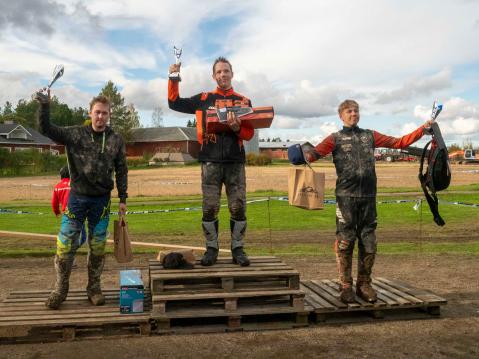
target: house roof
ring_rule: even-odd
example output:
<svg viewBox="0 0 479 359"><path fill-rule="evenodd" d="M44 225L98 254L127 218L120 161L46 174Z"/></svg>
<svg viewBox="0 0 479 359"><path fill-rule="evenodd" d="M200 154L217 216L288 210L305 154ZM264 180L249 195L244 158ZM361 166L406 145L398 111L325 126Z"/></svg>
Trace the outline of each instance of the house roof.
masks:
<svg viewBox="0 0 479 359"><path fill-rule="evenodd" d="M259 142L259 148L262 149L286 149L291 146L295 144L299 144L303 146L308 146L313 147L311 143L307 141L301 141L303 142L297 141L292 141L288 142Z"/></svg>
<svg viewBox="0 0 479 359"><path fill-rule="evenodd" d="M48 145L57 145L52 140L35 130L31 128L27 128L17 123L8 123L6 124L0 124L0 144L25 144ZM26 139L18 138L8 138L9 134L15 130L23 131L26 135Z"/></svg>
<svg viewBox="0 0 479 359"><path fill-rule="evenodd" d="M133 129L131 133L132 135L130 142L154 142L177 141L197 141L196 128L188 127L158 127L156 128L141 128Z"/></svg>

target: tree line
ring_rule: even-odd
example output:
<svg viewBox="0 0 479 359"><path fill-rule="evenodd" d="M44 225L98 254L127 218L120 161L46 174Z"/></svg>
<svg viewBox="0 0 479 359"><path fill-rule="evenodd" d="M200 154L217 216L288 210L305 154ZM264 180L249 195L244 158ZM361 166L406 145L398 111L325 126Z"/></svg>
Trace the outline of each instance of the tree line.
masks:
<svg viewBox="0 0 479 359"><path fill-rule="evenodd" d="M125 99L118 90L117 86L111 81L108 81L98 94L105 96L111 100L111 114L110 125L115 131L123 136L126 141L130 139L132 129L141 127L138 113L133 104L125 104ZM21 124L22 126L32 128L38 130L37 113L40 105L34 100L30 99L20 99L15 107L11 102L7 101L4 105L0 107L0 123L11 121ZM77 107L70 108L67 103L63 103L54 95L51 100L50 109L50 116L51 122L59 126L68 126L88 124L89 118L88 119L89 108Z"/></svg>

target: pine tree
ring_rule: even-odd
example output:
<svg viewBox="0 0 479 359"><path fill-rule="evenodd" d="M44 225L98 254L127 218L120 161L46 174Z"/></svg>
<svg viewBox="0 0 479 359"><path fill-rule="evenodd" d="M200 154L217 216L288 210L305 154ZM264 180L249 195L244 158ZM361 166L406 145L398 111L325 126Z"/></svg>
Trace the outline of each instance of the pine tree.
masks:
<svg viewBox="0 0 479 359"><path fill-rule="evenodd" d="M111 105L111 114L110 123L112 128L118 133L123 136L124 140L127 141L131 138L131 129L139 127L139 116L132 103L128 106L125 105L125 100L112 81L108 81L99 94L109 98Z"/></svg>

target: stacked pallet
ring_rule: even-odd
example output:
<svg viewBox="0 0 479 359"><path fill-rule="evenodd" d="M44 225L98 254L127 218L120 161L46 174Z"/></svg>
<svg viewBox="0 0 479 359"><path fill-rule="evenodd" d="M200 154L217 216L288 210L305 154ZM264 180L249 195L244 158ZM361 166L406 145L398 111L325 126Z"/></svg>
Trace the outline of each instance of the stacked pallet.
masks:
<svg viewBox="0 0 479 359"><path fill-rule="evenodd" d="M251 266L241 267L232 263L231 258L219 258L214 266L204 267L197 262L194 269L188 270L164 269L159 261L150 261L149 268L152 299L152 318L156 325L156 333L190 331L197 331L259 330L273 326L287 328L307 325L308 312L304 308L304 293L300 288L299 272L275 257L251 257Z"/></svg>
<svg viewBox="0 0 479 359"><path fill-rule="evenodd" d="M80 338L98 338L113 336L149 335L151 330L149 311L151 307L149 291L145 290L145 313L137 314L120 314L119 307L119 289L108 289L103 291L106 298L105 306L92 306L87 298L85 290L71 290L65 302L61 305L59 310L50 310L45 307L45 302L51 291L15 291L10 293L0 306L0 343L36 342L51 341L68 341Z"/></svg>

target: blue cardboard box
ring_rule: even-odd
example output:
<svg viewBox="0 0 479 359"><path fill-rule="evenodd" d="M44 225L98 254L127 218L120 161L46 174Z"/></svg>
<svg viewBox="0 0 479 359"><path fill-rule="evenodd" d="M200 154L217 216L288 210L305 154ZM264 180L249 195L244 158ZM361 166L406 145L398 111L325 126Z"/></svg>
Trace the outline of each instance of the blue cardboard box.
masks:
<svg viewBox="0 0 479 359"><path fill-rule="evenodd" d="M144 286L140 270L121 270L120 273L120 313L142 313L144 309Z"/></svg>

